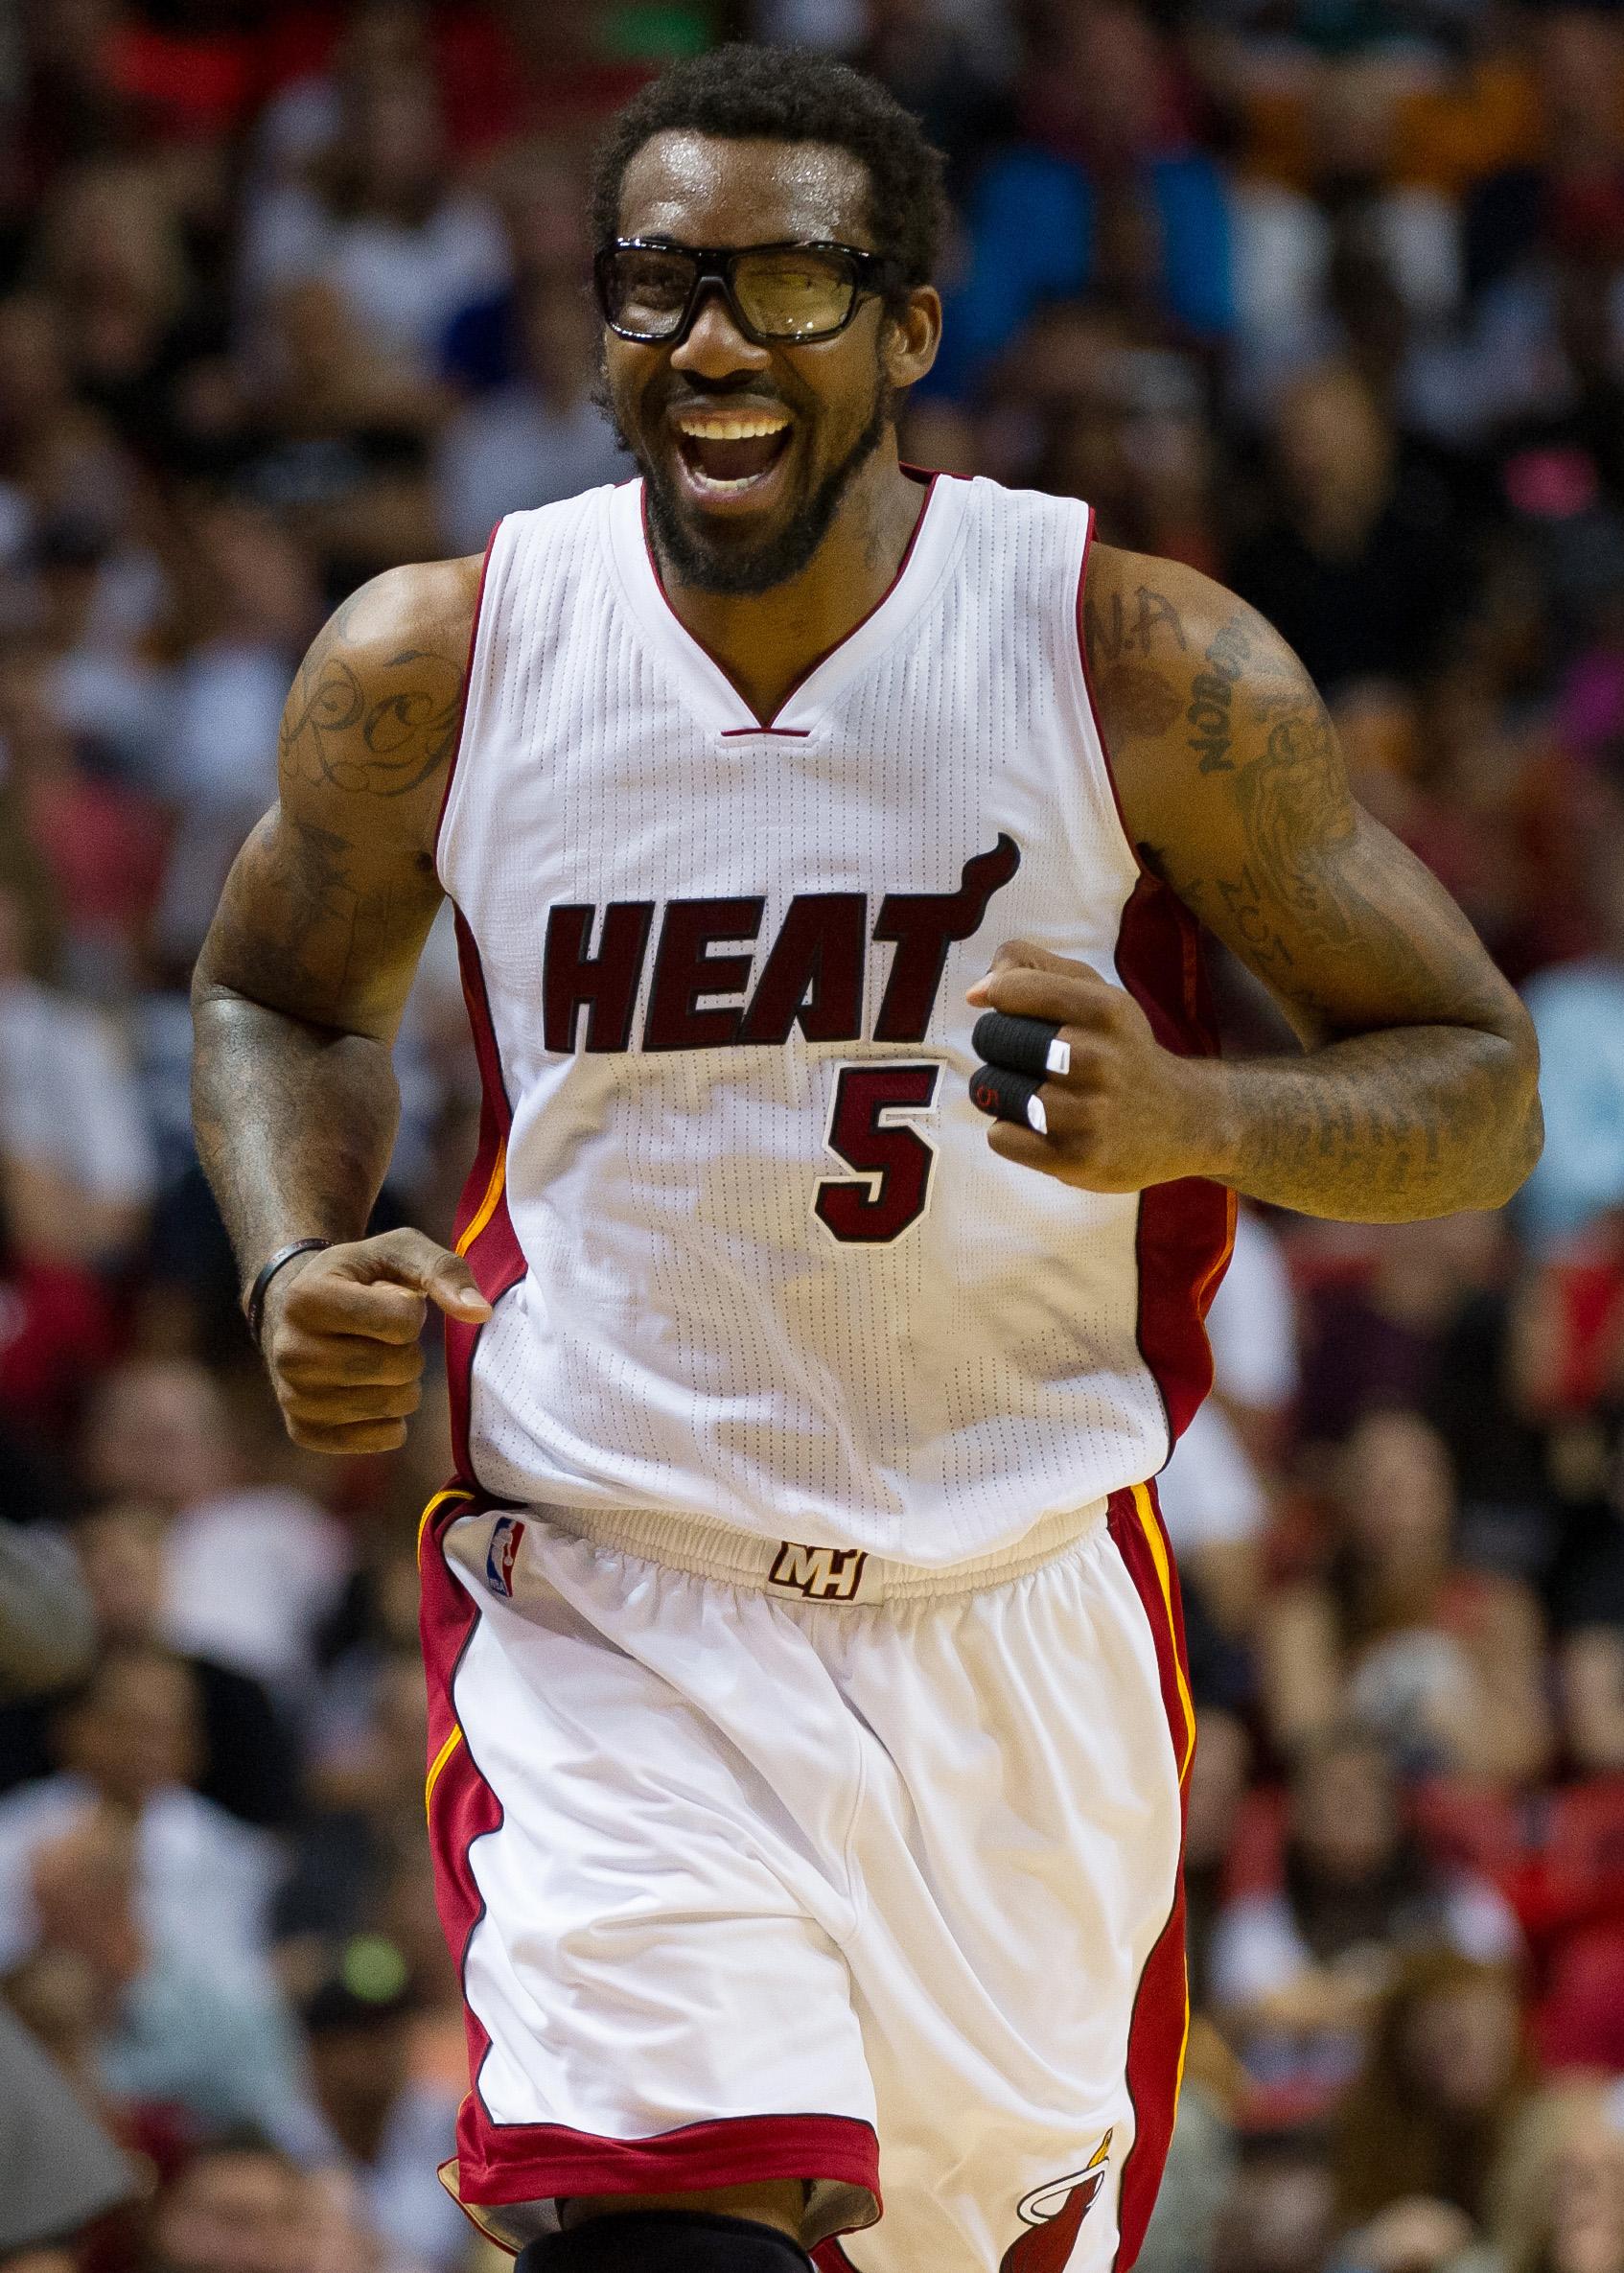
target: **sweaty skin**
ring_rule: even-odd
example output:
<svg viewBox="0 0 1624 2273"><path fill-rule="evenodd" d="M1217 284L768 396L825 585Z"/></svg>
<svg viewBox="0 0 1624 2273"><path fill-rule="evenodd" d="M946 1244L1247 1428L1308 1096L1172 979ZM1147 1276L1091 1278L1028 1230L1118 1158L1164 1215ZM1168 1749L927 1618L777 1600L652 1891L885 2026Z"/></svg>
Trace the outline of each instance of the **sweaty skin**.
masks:
<svg viewBox="0 0 1624 2273"><path fill-rule="evenodd" d="M1352 800L1333 731L1303 668L1258 616L1192 570L1095 545L1086 591L1086 655L1127 826L1140 857L1270 989L1305 1044L1299 1059L1229 1064L1172 1056L1129 998L1079 964L1009 941L971 1000L1062 1022L1073 1043L1071 1075L1044 1086L1051 1136L989 1123L987 1143L1010 1162L1084 1188L1122 1192L1193 1174L1314 1215L1392 1220L1503 1202L1538 1156L1536 1054L1529 1021L1458 911L1426 871ZM293 1441L335 1453L395 1448L421 1395L419 1337L429 1303L467 1320L489 1314L466 1264L417 1230L365 1238L399 1118L389 1052L440 893L432 858L438 813L458 726L480 564L471 559L390 570L348 600L317 638L288 698L276 803L235 862L196 972L195 1114L199 1151L247 1285L270 1252L311 1233L336 1243L287 1264L270 1284L262 1339L269 1373ZM619 425L707 545L764 555L800 501L847 459L853 463L827 535L808 565L778 586L744 595L683 584L662 560L671 604L765 719L814 661L868 614L896 572L923 496L898 465L893 425L860 459L855 448L883 391L908 386L930 366L940 319L936 293L921 288L894 313L869 299L836 338L798 348L753 346L712 292L681 348L605 340L606 381ZM861 169L838 151L657 136L628 172L621 232L717 246L817 236L872 249ZM682 477L674 415L709 401L777 405L793 414L792 451L759 494L712 503ZM798 2183L682 2196L799 2233ZM570 2215L644 2206L652 2197L586 2197Z"/></svg>
<svg viewBox="0 0 1624 2273"><path fill-rule="evenodd" d="M1062 1023L1072 1043L1070 1079L1043 1085L1049 1138L1012 1124L992 1124L988 1140L1003 1156L1089 1189L1125 1192L1185 1175L1203 1175L1269 1203L1350 1220L1403 1220L1503 1204L1533 1168L1541 1144L1537 1050L1528 1017L1459 911L1427 870L1354 801L1331 720L1302 664L1260 615L1199 573L1171 562L1095 545L1084 588L1085 653L1099 718L1137 855L1267 987L1304 1044L1304 1056L1245 1061L1174 1058L1158 1047L1138 1006L1085 968L1021 942L1007 942L971 1002Z"/></svg>

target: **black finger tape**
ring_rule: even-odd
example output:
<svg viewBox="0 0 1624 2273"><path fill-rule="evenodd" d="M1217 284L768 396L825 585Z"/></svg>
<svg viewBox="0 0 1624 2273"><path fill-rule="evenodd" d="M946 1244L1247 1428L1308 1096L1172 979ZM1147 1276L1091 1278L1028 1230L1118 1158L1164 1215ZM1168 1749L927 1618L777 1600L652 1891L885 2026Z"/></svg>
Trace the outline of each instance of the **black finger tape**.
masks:
<svg viewBox="0 0 1624 2273"><path fill-rule="evenodd" d="M1061 1030L1056 1023L989 1009L979 1016L972 1032L972 1048L983 1060L1018 1072L1042 1078L1050 1074L1064 1074L1069 1071L1069 1047L1058 1039Z"/></svg>
<svg viewBox="0 0 1624 2273"><path fill-rule="evenodd" d="M981 1064L971 1076L969 1087L971 1102L988 1117L1029 1126L1040 1134L1048 1135L1045 1109L1039 1093L1039 1080L1003 1066Z"/></svg>

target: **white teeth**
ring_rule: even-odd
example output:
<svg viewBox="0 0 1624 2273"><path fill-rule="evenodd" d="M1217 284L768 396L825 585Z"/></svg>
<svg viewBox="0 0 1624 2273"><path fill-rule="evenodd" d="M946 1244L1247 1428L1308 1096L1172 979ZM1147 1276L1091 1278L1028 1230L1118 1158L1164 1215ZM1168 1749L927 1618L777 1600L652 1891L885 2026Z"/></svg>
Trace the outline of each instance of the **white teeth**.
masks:
<svg viewBox="0 0 1624 2273"><path fill-rule="evenodd" d="M731 478L716 477L706 474L699 468L688 468L689 477L696 487L720 494L739 491L754 485L767 477L761 474Z"/></svg>
<svg viewBox="0 0 1624 2273"><path fill-rule="evenodd" d="M730 441L762 437L783 431L790 423L788 419L765 416L722 419L679 418L676 423L682 432L700 439Z"/></svg>

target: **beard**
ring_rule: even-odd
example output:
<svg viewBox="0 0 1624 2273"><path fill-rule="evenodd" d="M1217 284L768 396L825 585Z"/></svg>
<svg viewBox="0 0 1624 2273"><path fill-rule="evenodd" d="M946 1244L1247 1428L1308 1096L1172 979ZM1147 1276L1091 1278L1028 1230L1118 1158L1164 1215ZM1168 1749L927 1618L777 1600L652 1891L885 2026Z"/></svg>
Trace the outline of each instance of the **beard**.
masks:
<svg viewBox="0 0 1624 2273"><path fill-rule="evenodd" d="M757 596L796 578L808 567L827 533L852 481L876 450L893 418L895 391L879 373L867 422L844 456L824 475L807 498L792 508L782 528L751 547L714 540L683 503L679 490L662 465L646 454L628 431L609 391L606 371L601 363L593 402L609 418L620 445L635 459L643 476L650 524L661 557L682 585L721 596Z"/></svg>

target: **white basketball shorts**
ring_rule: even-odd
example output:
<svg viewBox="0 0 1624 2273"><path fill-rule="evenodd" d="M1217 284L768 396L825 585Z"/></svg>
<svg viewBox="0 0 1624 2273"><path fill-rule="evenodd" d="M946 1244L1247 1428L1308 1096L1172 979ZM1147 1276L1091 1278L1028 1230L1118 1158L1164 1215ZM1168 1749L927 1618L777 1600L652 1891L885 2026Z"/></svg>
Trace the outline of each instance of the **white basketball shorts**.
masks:
<svg viewBox="0 0 1624 2273"><path fill-rule="evenodd" d="M671 1519L495 1506L457 1487L429 1503L421 1542L430 1719L429 1810L442 1919L465 1984L472 2080L445 2180L484 2232L513 2248L554 2229L559 2198L802 2179L820 2267L872 2273L1121 2273L1138 2253L1172 2130L1187 2022L1180 1860L1183 1791L1194 1742L1175 1579L1150 1489L1142 1485L1060 1520L996 1561L935 1572Z"/></svg>

